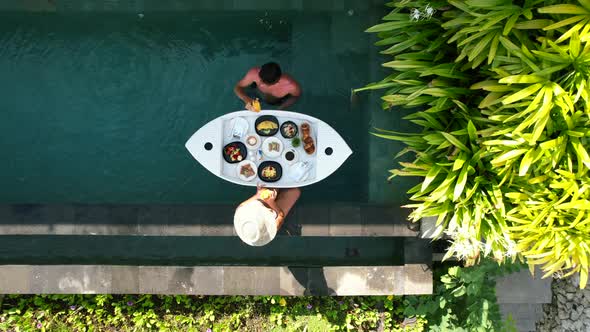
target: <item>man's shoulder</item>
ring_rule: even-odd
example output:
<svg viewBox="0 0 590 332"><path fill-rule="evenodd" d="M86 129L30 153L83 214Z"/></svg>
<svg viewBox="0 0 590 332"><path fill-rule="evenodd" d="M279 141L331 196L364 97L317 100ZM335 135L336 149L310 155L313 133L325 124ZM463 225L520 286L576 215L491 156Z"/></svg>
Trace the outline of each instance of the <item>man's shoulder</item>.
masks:
<svg viewBox="0 0 590 332"><path fill-rule="evenodd" d="M253 68L249 69L247 73L250 75L250 74L254 74L258 75L260 71L260 67L251 67Z"/></svg>

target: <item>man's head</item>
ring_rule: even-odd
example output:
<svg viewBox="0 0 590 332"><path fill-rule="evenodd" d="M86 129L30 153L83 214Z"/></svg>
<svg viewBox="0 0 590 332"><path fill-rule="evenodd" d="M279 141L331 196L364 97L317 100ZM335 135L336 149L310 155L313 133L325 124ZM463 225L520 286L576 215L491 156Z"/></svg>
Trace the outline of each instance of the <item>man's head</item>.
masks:
<svg viewBox="0 0 590 332"><path fill-rule="evenodd" d="M277 63L273 62L269 62L269 63L264 64L261 68L259 72L259 76L262 81L266 84L270 85L274 84L278 82L282 74L281 68L280 67Z"/></svg>

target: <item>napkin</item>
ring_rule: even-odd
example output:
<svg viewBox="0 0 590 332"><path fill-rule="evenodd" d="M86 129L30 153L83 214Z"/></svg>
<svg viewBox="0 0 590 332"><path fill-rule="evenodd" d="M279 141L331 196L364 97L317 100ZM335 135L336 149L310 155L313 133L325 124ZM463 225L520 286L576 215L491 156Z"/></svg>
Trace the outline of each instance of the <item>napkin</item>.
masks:
<svg viewBox="0 0 590 332"><path fill-rule="evenodd" d="M311 163L306 161L307 162L301 162L294 165L291 169L290 174L290 178L294 181L299 182L303 180L311 169L312 165Z"/></svg>

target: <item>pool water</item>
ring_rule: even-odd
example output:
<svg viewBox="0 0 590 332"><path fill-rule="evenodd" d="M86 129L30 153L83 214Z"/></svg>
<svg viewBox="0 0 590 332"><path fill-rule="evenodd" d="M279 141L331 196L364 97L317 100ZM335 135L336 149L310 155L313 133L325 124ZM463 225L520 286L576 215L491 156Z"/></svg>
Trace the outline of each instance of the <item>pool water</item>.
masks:
<svg viewBox="0 0 590 332"><path fill-rule="evenodd" d="M4 203L118 203L230 203L239 201L251 193L252 188L241 187L215 177L193 159L183 145L197 129L218 116L242 109L241 101L233 94L233 86L250 67L275 60L303 86L303 97L291 110L311 115L327 122L342 135L354 152L347 162L329 178L304 190L302 202L363 202L368 200L369 143L370 115L365 97L361 96L351 103L351 89L362 86L370 81L369 72L379 64L370 62L370 54L375 52L369 35L362 32L380 17L382 4L368 9L360 0L358 6L332 12L272 11L166 12L134 13L6 13L0 15L0 109L2 113L0 149L0 201Z"/></svg>

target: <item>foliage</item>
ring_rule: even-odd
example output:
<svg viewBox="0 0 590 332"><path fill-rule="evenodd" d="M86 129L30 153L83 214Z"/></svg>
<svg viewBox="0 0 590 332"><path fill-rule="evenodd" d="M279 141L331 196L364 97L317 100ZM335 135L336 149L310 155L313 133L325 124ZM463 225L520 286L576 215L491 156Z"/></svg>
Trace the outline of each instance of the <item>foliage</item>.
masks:
<svg viewBox="0 0 590 332"><path fill-rule="evenodd" d="M359 297L325 297L237 296L177 296L143 295L7 295L0 309L0 331L7 331L146 331L150 330L167 331L233 331L237 330L252 331L326 331L330 330L353 331L363 331L374 330L379 324L387 331L407 331L399 327L403 310L401 297L385 296ZM419 320L423 326L424 319Z"/></svg>
<svg viewBox="0 0 590 332"><path fill-rule="evenodd" d="M494 277L517 270L521 266L507 264L500 267L494 262L487 260L478 266L462 268L448 264L434 269L435 291L434 295L412 296L324 297L241 296L89 295L7 295L0 307L0 331L9 331L210 331L273 331L277 332L300 331L373 331L380 328L384 331L401 332L498 330L502 328L494 291L495 284Z"/></svg>
<svg viewBox="0 0 590 332"><path fill-rule="evenodd" d="M408 146L398 155L413 152L417 158L411 163L400 163L403 168L391 170L393 176L415 176L423 178L422 182L410 190L413 211L409 217L415 222L425 217L436 217L438 225L454 240L447 257L454 255L470 264L477 262L481 256L490 256L499 261L525 259L531 269L539 264L547 276L580 273L582 289L587 282L590 247L590 158L588 152L590 140L590 1L524 0L457 0L440 1L404 0L388 3L393 11L383 18L385 22L367 29L381 38L375 45L388 47L381 52L394 58L382 65L394 71L383 80L356 91L384 89L383 109L395 107L413 108L415 112L404 118L422 127L421 133L402 133L376 129L375 136L404 142Z"/></svg>
<svg viewBox="0 0 590 332"><path fill-rule="evenodd" d="M440 278L440 283L437 285L433 296L408 296L404 298L405 315L410 316L428 317L428 325L429 331L495 331L508 330L514 327L502 323L495 293L495 278L507 273L518 271L521 266L517 264L507 264L499 267L497 263L486 259L480 264L473 267L461 268L457 266L450 267Z"/></svg>

